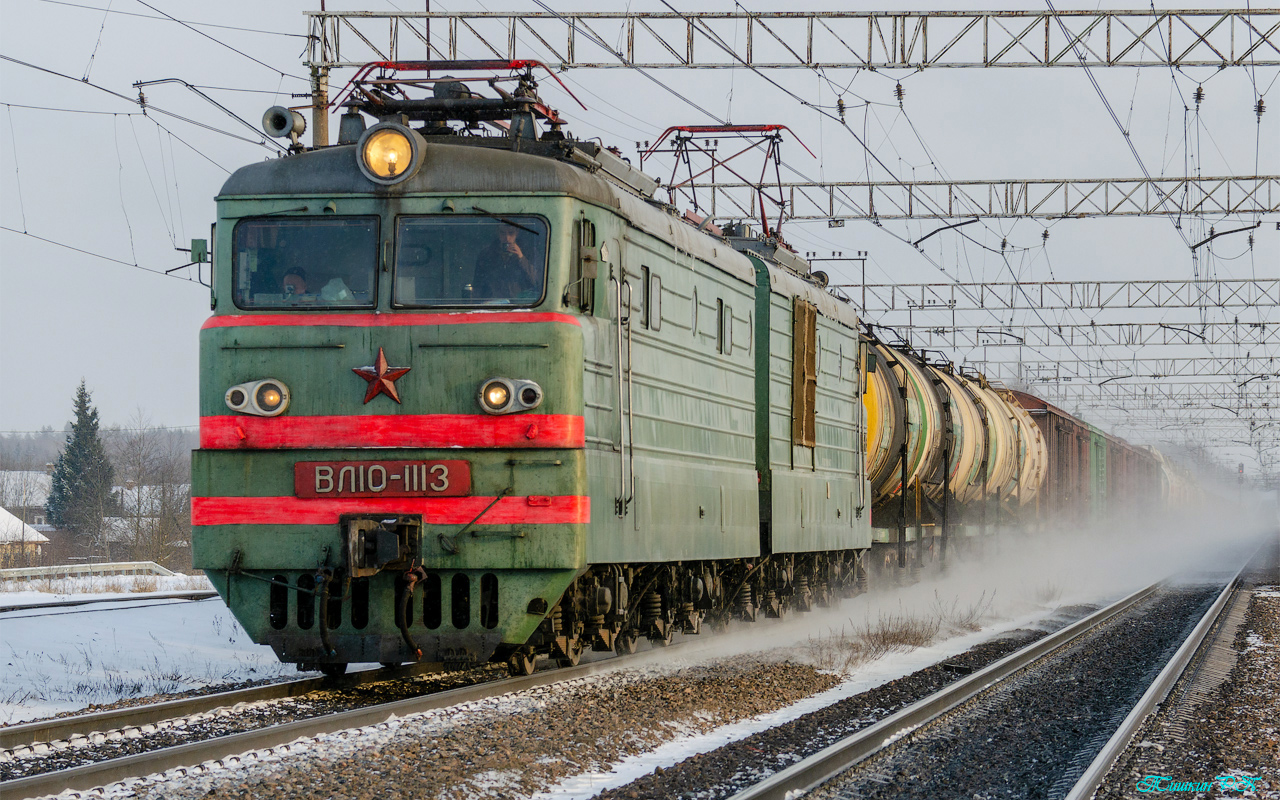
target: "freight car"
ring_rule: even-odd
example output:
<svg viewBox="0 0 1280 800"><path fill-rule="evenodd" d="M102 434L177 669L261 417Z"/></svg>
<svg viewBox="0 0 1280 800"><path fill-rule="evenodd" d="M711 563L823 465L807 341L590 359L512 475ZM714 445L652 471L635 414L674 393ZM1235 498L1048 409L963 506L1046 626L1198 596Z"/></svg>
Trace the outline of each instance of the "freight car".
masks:
<svg viewBox="0 0 1280 800"><path fill-rule="evenodd" d="M213 251L213 314L201 331L201 448L193 454L193 555L255 641L269 643L281 659L340 673L349 662L504 660L514 673L529 673L540 656L575 664L585 649L631 652L641 637L663 646L676 633L810 608L863 585L879 552L905 566L939 555L952 528L968 537L1036 506L1047 465L1043 429L1008 392L878 341L775 234L739 225L714 235L653 198L657 183L605 148L567 136L560 116L537 98L531 62L373 64L351 85L336 147L302 148L297 113L273 108L263 124L294 143L289 156L241 168L221 188ZM483 98L461 79L394 81L408 67L459 72L475 68L513 73L488 79L500 96Z"/></svg>

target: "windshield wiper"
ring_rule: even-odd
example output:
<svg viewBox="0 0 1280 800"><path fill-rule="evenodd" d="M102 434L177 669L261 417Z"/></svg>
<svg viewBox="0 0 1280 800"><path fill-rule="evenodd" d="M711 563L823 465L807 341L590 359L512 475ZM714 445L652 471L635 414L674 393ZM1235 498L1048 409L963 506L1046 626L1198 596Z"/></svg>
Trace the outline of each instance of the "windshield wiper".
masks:
<svg viewBox="0 0 1280 800"><path fill-rule="evenodd" d="M472 206L473 210L487 216L498 220L506 224L536 235L540 235L540 231L517 222L511 219L495 213L486 210L477 206Z"/></svg>

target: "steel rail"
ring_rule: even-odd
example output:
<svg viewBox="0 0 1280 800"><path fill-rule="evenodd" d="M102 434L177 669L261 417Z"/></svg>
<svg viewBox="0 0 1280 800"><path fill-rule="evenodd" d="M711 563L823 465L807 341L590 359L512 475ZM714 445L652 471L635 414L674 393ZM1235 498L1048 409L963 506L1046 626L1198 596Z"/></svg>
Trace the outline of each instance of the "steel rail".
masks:
<svg viewBox="0 0 1280 800"><path fill-rule="evenodd" d="M901 737L971 700L991 687L1117 616L1155 592L1160 584L1152 584L958 681L879 722L840 741L753 786L733 795L731 800L781 800L801 796L891 744Z"/></svg>
<svg viewBox="0 0 1280 800"><path fill-rule="evenodd" d="M0 606L0 613L79 606L102 603L134 603L157 600L170 600L177 599L200 600L215 598L218 593L214 590L191 590L140 594L132 594L126 593L116 597L96 597L89 599L66 600L41 603L5 605Z"/></svg>
<svg viewBox="0 0 1280 800"><path fill-rule="evenodd" d="M1104 746L1064 800L1083 800L1092 796L1116 760L1125 750L1145 720L1166 698L1204 642L1208 634L1227 607L1232 596L1240 588L1240 576L1261 550L1261 545L1238 571L1200 621Z"/></svg>
<svg viewBox="0 0 1280 800"><path fill-rule="evenodd" d="M361 671L335 678L317 677L268 684L210 694L19 724L0 728L0 749L9 750L20 747L69 739L73 737L158 723L241 704L297 697L322 689L347 689L378 682L399 679L442 670L442 664L427 663Z"/></svg>
<svg viewBox="0 0 1280 800"><path fill-rule="evenodd" d="M377 724L404 716L581 678L654 658L681 649L683 644L620 658L611 658L579 666L547 670L528 676L509 678L441 692L254 730L53 772L0 782L0 796L7 798L27 798L58 794L65 791L82 791L179 767L198 765L251 751L271 749L299 739Z"/></svg>

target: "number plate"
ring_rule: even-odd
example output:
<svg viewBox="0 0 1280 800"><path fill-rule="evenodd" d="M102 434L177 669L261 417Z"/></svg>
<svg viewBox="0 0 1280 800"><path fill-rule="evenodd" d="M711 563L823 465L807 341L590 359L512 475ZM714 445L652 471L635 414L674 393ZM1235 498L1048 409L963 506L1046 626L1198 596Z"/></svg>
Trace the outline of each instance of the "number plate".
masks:
<svg viewBox="0 0 1280 800"><path fill-rule="evenodd" d="M441 461L356 461L300 462L295 464L295 496L305 498L348 498L458 496L469 495L471 490L469 462L461 460Z"/></svg>

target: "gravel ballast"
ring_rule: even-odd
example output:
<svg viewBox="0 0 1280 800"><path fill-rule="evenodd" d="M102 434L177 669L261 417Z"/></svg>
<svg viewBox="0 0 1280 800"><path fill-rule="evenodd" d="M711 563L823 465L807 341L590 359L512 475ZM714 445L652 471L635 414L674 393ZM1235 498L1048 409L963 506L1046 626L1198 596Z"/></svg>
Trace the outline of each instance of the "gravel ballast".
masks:
<svg viewBox="0 0 1280 800"><path fill-rule="evenodd" d="M1153 792L1140 792L1137 785L1148 776L1167 779L1154 785L1167 791L1172 784L1213 784L1213 792L1178 791L1171 794L1178 797L1241 796L1240 792L1223 793L1215 779L1221 776L1248 776L1255 779L1252 797L1280 800L1280 537L1276 538L1266 564L1245 573L1244 601L1249 605L1244 621L1234 638L1233 648L1239 657L1224 682L1206 698L1189 708L1180 708L1177 697L1149 718L1134 738L1133 744L1117 762L1095 796L1100 800L1135 800L1153 796Z"/></svg>
<svg viewBox="0 0 1280 800"><path fill-rule="evenodd" d="M633 798L667 798L685 800L705 800L728 797L935 692L954 681L1025 646L1047 634L1042 630L1015 630L994 641L978 645L968 651L792 721L707 753L693 756L668 769L657 771L624 786L601 793L602 800L629 800Z"/></svg>
<svg viewBox="0 0 1280 800"><path fill-rule="evenodd" d="M809 795L814 800L834 800L838 798L920 798L924 800L980 800L1061 797L1066 793L1218 593L1212 586L1162 590L1090 635L1052 655L937 724L900 740L883 755L873 758Z"/></svg>
<svg viewBox="0 0 1280 800"><path fill-rule="evenodd" d="M0 780L11 780L238 733L448 690L499 679L507 675L503 667L487 665L480 668L455 672L430 674L410 679L384 681L343 689L324 689L295 697L249 703L183 717L157 724L115 732L110 736L81 737L70 743L41 744L33 748L18 748L13 759L0 761Z"/></svg>
<svg viewBox="0 0 1280 800"><path fill-rule="evenodd" d="M704 732L727 723L772 711L837 685L841 680L810 665L785 661L736 659L738 663L693 666L675 672L675 667L625 670L446 709L320 739L287 756L272 756L231 769L135 788L140 798L354 798L524 797L567 776L612 763L627 755L642 752L687 732Z"/></svg>

